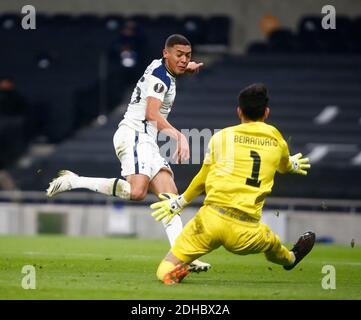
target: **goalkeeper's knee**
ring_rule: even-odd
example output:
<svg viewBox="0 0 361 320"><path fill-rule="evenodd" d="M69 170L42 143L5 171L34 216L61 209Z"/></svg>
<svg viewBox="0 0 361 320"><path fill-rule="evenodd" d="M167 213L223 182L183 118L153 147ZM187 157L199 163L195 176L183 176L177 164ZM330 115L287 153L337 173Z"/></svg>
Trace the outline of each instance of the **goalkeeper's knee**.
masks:
<svg viewBox="0 0 361 320"><path fill-rule="evenodd" d="M156 275L158 279L158 280L163 281L165 275L176 267L175 266L172 262L166 260L162 260L159 266L158 267Z"/></svg>

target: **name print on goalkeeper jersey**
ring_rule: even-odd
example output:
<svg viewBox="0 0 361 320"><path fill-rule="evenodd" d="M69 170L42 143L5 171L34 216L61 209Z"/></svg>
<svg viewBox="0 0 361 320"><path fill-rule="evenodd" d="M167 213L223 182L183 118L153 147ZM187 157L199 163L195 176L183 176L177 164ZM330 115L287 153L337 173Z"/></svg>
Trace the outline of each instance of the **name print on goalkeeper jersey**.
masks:
<svg viewBox="0 0 361 320"><path fill-rule="evenodd" d="M238 209L246 213L253 218L259 220L265 197L271 192L274 181L273 178L276 171L282 172L286 172L289 156L289 152L287 144L278 130L274 127L263 122L253 122L243 123L239 125L226 128L216 133L209 142L209 150L205 157L204 163L211 165L212 170L209 172L206 183L206 190L209 190L205 199L205 204L210 203L215 203L227 206L231 203ZM217 190L223 190L222 195Z"/></svg>

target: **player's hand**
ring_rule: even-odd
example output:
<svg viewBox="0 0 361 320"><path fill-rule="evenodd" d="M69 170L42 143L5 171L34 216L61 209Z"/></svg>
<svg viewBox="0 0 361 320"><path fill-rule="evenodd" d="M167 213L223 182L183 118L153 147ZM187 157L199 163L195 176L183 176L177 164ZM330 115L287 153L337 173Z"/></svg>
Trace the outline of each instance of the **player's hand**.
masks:
<svg viewBox="0 0 361 320"><path fill-rule="evenodd" d="M183 210L186 205L186 203L181 195L177 195L170 193L161 193L157 196L164 201L161 201L151 204L150 208L154 210L154 209L158 209L151 214L155 219L156 221L160 221L164 219L164 223L168 223L172 220L175 215L179 214Z"/></svg>
<svg viewBox="0 0 361 320"><path fill-rule="evenodd" d="M296 153L298 154L289 157L290 163L291 163L291 167L290 172L292 173L304 175L307 175L308 172L307 171L311 166L309 162L309 158L302 158L302 154L300 153Z"/></svg>
<svg viewBox="0 0 361 320"><path fill-rule="evenodd" d="M200 69L204 64L202 63L197 63L192 61L190 62L189 62L186 68L186 72L191 73L198 73Z"/></svg>
<svg viewBox="0 0 361 320"><path fill-rule="evenodd" d="M190 155L189 145L187 139L184 135L180 133L178 136L177 143L177 148L174 154L173 155L173 159L174 159L176 164L180 163L189 159Z"/></svg>

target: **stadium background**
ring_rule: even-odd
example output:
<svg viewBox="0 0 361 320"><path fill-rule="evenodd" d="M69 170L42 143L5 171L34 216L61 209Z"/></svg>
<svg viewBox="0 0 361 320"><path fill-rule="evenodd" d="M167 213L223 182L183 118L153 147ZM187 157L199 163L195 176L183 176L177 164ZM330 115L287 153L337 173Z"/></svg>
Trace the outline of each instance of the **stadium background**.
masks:
<svg viewBox="0 0 361 320"><path fill-rule="evenodd" d="M237 123L235 108L239 90L251 82L264 82L270 89L271 115L269 121L280 129L289 144L291 153L300 152L311 157L312 169L307 177L277 176L273 192L266 202L264 219L286 241L293 241L306 229L311 228L317 233L319 242L347 245L361 241L361 148L361 112L359 96L361 85L361 4L359 0L339 1L242 1L232 0L216 1L196 0L185 3L177 1L74 1L34 1L30 4L36 8L36 30L22 30L21 25L23 1L0 1L0 79L10 78L16 86L10 100L22 105L18 112L3 112L0 117L0 235L64 234L70 236L128 236L149 239L165 239L164 229L150 217L148 205L155 199L151 194L143 203L125 203L116 199L82 191L72 191L47 200L44 192L50 180L60 169L67 168L85 176L114 177L120 174L120 166L113 151L112 136L124 111L134 85L144 67L153 59L159 57L166 36L175 32L183 33L192 40L195 60L206 62L200 75L179 80L175 107L169 119L178 129L216 130ZM173 166L177 187L182 193L199 168L198 163ZM323 30L321 26L321 8L326 5L334 5L336 10L336 30ZM192 155L201 160L205 142L191 137ZM185 222L193 215L201 199L186 210L183 215ZM10 103L5 93L4 103Z"/></svg>

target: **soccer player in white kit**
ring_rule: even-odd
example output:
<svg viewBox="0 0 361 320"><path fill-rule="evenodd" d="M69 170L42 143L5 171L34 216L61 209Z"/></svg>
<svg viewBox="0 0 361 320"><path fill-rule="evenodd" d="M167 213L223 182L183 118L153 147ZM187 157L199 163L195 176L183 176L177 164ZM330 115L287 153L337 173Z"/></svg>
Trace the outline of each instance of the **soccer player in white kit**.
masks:
<svg viewBox="0 0 361 320"><path fill-rule="evenodd" d="M59 176L50 183L46 195L50 197L62 192L79 188L83 188L109 195L117 196L122 199L139 201L145 198L149 190L155 194L166 193L177 194L178 192L173 177L173 173L168 163L160 154L156 139L159 131L174 139L178 143L175 158L177 163L189 159L189 146L186 137L166 120L172 107L176 94L176 78L186 73L194 73L198 72L203 63L190 62L192 51L190 42L183 35L175 34L168 37L166 41L162 59L154 60L146 69L143 75L139 80L134 90L127 110L114 135L113 140L115 151L121 163L122 170L121 174L127 181L117 178L104 178L82 177L68 170L59 171ZM182 220L177 214L168 224L163 222L171 247L182 230ZM206 271L210 268L209 264L196 260L192 264L192 271Z"/></svg>

